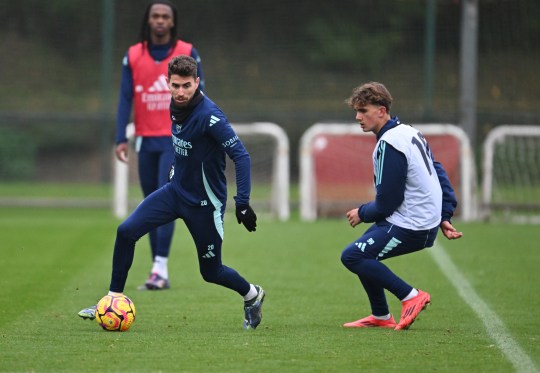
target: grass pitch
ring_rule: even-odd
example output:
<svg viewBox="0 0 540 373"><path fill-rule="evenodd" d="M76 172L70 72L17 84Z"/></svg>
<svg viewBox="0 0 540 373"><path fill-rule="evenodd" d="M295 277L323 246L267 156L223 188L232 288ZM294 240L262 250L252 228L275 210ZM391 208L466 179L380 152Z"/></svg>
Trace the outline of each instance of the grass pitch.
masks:
<svg viewBox="0 0 540 373"><path fill-rule="evenodd" d="M431 292L433 304L422 313L410 330L401 332L377 329L353 330L343 329L340 324L369 315L369 305L358 280L342 266L339 259L341 250L368 226L350 228L344 219L304 223L294 219L287 223L261 220L257 232L249 233L228 212L225 222L224 263L236 269L249 281L263 285L267 293L261 326L255 331L242 330L242 300L234 292L204 282L199 275L194 245L183 223L178 220L169 264L171 289L163 292L136 291L136 287L146 280L151 262L147 237L140 239L125 291L137 306L137 318L131 329L123 333L104 332L95 321L84 321L76 316L79 309L93 304L108 291L113 242L118 222L107 209L1 208L0 213L0 371L16 372L107 371L152 372L377 372L381 371L504 372L519 370L507 359L482 321L460 296L458 291L435 263L428 250L384 262L412 285ZM455 222L465 235L461 240L450 242L439 237L438 242L477 293L505 324L511 338L533 362L530 371L537 371L540 364L540 299L536 288L540 282L538 245L540 234L539 226L469 223ZM392 312L399 318L400 306L390 293L389 299Z"/></svg>

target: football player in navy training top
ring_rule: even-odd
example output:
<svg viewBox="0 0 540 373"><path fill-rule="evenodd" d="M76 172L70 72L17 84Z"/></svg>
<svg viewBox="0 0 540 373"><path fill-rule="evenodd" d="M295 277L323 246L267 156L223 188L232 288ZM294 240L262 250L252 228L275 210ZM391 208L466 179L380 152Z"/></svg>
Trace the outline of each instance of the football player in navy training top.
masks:
<svg viewBox="0 0 540 373"><path fill-rule="evenodd" d="M172 144L175 154L171 181L144 199L128 218L118 226L113 256L113 266L109 294L123 293L129 270L132 265L136 241L153 229L179 218L184 221L194 241L198 256L200 273L205 281L217 284L235 291L244 299L244 329L255 329L261 321L265 293L261 286L251 284L233 269L222 264L223 220L227 196L225 173L226 154L235 164L237 193L235 198L237 222L243 224L248 231L255 231L257 217L250 205L251 178L250 171L250 156L220 108L199 90L200 79L197 75L197 63L192 57L183 55L172 58L169 62L167 83L171 93L170 116L172 123Z"/></svg>
<svg viewBox="0 0 540 373"><path fill-rule="evenodd" d="M168 172L174 158L171 142L171 129L169 115L170 94L166 83L167 65L170 58L179 55L189 55L198 61L198 75L201 80L199 87L204 92L203 74L199 54L193 45L177 38L177 30L180 23L175 5L170 0L152 0L147 7L143 17L140 32L140 42L129 47L122 63L122 74L117 117L117 129L115 154L120 161L127 162L129 150L126 134L126 129L133 106L135 133L135 148L137 153L138 171L141 188L145 197L168 182ZM160 290L169 288L168 259L174 228L174 221L149 232L150 246L153 263L149 277L139 289Z"/></svg>
<svg viewBox="0 0 540 373"><path fill-rule="evenodd" d="M377 143L373 153L375 200L348 211L346 215L350 225L354 227L363 222L372 224L362 236L347 246L341 257L343 264L352 272L358 276L368 296L372 314L359 320L343 325L351 328L374 327L392 328L396 330L408 329L418 315L430 302L430 294L411 286L395 274L380 261L433 246L439 227L447 239L457 239L463 236L450 223L457 204L454 192L444 168L434 158L422 133L410 126L400 122L398 118L390 116L392 97L384 85L374 82L356 87L346 103L356 111L356 119L364 132L372 132L376 135ZM397 324L390 312L385 295L385 289L402 301L402 313Z"/></svg>

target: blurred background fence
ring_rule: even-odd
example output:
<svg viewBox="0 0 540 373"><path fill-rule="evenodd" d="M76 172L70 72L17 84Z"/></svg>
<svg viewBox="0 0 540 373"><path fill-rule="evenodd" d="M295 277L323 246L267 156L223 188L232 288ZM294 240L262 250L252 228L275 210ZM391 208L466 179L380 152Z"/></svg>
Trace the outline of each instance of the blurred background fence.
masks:
<svg viewBox="0 0 540 373"><path fill-rule="evenodd" d="M298 142L301 135L312 123L328 121L354 121L354 114L344 103L354 86L367 81L381 81L387 85L395 99L393 110L406 123L438 122L460 124L460 44L463 0L300 0L296 1L178 0L180 38L193 43L201 55L206 83L206 93L223 108L232 123L266 121L277 123L285 129L291 144L291 181L298 180ZM121 61L129 45L136 43L147 0L110 0L94 1L72 0L0 0L0 182L65 183L108 184L111 180L111 162ZM480 155L481 144L489 130L500 124L540 124L540 3L536 0L478 0L478 49L476 125L473 147Z"/></svg>

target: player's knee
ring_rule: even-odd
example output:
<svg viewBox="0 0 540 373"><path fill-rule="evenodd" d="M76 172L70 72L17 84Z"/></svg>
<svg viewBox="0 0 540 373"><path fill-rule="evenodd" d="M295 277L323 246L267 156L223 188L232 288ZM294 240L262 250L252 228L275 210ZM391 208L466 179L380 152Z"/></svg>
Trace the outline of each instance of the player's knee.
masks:
<svg viewBox="0 0 540 373"><path fill-rule="evenodd" d="M361 260L361 256L357 254L358 248L355 246L350 246L343 250L343 251L341 255L341 261L345 267L352 271L354 266L355 267Z"/></svg>
<svg viewBox="0 0 540 373"><path fill-rule="evenodd" d="M341 254L341 259L340 257L342 264L346 267L348 267L348 264L350 260L350 255L348 251L348 249L344 249Z"/></svg>
<svg viewBox="0 0 540 373"><path fill-rule="evenodd" d="M133 239L137 240L134 237L134 232L130 225L125 222L124 222L118 226L117 231L117 237L119 237L125 239Z"/></svg>
<svg viewBox="0 0 540 373"><path fill-rule="evenodd" d="M218 272L217 271L205 270L201 270L201 272L200 272L203 279L205 281L209 283L219 284L220 282L220 277Z"/></svg>

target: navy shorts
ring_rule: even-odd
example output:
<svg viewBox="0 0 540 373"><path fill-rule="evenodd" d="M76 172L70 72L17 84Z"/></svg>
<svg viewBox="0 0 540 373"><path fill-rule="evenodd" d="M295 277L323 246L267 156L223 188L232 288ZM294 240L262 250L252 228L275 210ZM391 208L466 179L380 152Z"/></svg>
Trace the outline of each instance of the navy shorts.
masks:
<svg viewBox="0 0 540 373"><path fill-rule="evenodd" d="M438 226L431 229L417 231L399 227L386 221L381 221L372 225L362 236L347 246L344 251L344 254L379 260L379 261L390 258L418 251L432 246L437 235L438 230Z"/></svg>

